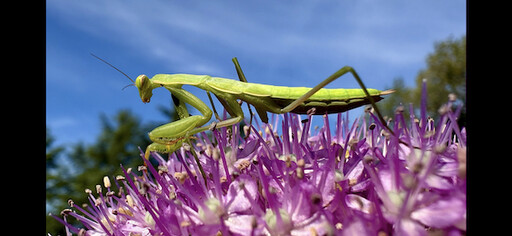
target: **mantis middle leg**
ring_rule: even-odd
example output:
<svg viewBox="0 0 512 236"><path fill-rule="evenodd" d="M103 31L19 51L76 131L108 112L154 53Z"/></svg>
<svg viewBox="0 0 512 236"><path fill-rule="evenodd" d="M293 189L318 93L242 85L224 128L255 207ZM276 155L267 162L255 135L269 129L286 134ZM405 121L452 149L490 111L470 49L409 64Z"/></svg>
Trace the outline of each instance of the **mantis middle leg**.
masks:
<svg viewBox="0 0 512 236"><path fill-rule="evenodd" d="M232 60L235 66L236 71L240 81L243 82L248 83L247 79L245 77L236 57L233 57ZM206 91L207 95L213 110L214 116L215 114L216 119L220 121L221 119L217 112L212 98L209 91ZM252 123L252 120L253 114L250 106L248 102L247 105L247 106L251 116L250 123ZM226 108L227 106L223 100L219 98L217 97L224 107Z"/></svg>
<svg viewBox="0 0 512 236"><path fill-rule="evenodd" d="M225 94L221 95L215 94L215 95L221 103L231 116L231 118L217 122L215 126L217 128L227 127L233 125L242 121L244 117L243 110L242 110L240 105L237 101L236 97L233 97L235 96L229 94ZM190 131L189 132L190 135L208 130L211 127L205 126L207 127L202 127L194 129Z"/></svg>
<svg viewBox="0 0 512 236"><path fill-rule="evenodd" d="M236 71L240 81L247 83L249 83L248 82L241 68L237 58L235 57L233 57L232 60L235 66ZM251 109L251 107L249 103L247 103L247 105L250 115L250 119L249 124L252 125L253 113ZM266 124L268 121L268 117L265 121ZM249 129L249 133L250 131L252 129Z"/></svg>

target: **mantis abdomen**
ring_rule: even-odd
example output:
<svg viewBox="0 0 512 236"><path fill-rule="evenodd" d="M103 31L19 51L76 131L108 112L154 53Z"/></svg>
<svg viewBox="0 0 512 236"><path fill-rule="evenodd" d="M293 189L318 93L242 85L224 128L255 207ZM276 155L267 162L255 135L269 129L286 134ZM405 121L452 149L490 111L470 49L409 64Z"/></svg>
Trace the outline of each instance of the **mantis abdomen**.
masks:
<svg viewBox="0 0 512 236"><path fill-rule="evenodd" d="M183 85L186 84L195 86L215 94L229 94L253 105L260 110L263 110L275 113L282 113L278 110L285 107L302 96L312 89L307 87L293 87L279 86L251 83L246 83L235 80L205 75L177 74L160 74L154 76L152 81L163 86ZM315 108L317 114L334 113L343 112L363 105L370 104L368 98L362 89L336 89L322 88L315 93L302 104L301 104L289 112L300 114L306 114L311 108ZM392 90L383 91L372 89L366 89L376 102L382 99L381 95L391 94Z"/></svg>

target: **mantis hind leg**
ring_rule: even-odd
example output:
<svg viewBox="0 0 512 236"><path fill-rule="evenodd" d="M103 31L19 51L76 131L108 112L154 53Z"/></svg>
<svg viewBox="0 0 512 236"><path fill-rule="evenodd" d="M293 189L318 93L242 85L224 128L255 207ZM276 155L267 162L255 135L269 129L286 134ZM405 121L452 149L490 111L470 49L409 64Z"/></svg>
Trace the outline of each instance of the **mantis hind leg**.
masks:
<svg viewBox="0 0 512 236"><path fill-rule="evenodd" d="M206 91L211 107L212 105L213 112L215 116L215 117L217 120L221 120L220 116L219 116L215 106L213 100L209 91Z"/></svg>
<svg viewBox="0 0 512 236"><path fill-rule="evenodd" d="M373 98L367 90L366 87L362 81L359 76L353 68L348 66L345 66L330 76L319 84L314 87L305 94L294 101L287 106L281 109L281 113L286 113L291 111L311 97L311 96L322 88L323 88L328 84L337 79L343 75L347 73L351 73L354 77L360 86L363 90L372 106L376 112L379 119L382 124L386 126L389 131L393 132L385 125L386 123L378 108L377 107Z"/></svg>

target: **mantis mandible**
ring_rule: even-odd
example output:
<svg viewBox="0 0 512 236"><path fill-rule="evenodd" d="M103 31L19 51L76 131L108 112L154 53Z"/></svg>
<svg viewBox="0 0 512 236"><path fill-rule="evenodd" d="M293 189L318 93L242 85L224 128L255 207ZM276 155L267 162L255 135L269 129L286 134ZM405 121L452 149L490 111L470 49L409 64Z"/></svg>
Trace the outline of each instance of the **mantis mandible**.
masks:
<svg viewBox="0 0 512 236"><path fill-rule="evenodd" d="M227 127L242 121L244 114L237 100L241 100L253 106L256 110L261 120L266 123L268 122L267 112L279 114L290 112L300 114L306 114L311 109L315 109L315 114L337 113L346 111L364 105L370 104L375 108L375 103L383 99L382 95L386 95L395 91L393 90L382 91L375 89L367 89L354 69L348 66L343 67L321 82L313 88L277 86L253 83L248 83L243 74L236 58L232 58L241 81L205 75L181 74L157 74L150 78L143 74L137 77L133 84L138 90L142 102L149 103L154 89L163 87L170 91L175 104L175 108L180 118L179 120L157 127L148 134L150 139L153 143L146 148L145 157L149 158L150 152L171 153L180 148L184 142L191 138L194 134L208 130L210 126L203 126L211 119L213 112L206 104L197 97L182 88L183 85L192 85L215 95L232 118L216 122L216 128ZM361 89L337 89L323 88L328 84L347 73L351 73L360 85ZM186 104L190 105L199 111L201 115L189 115ZM375 109L383 124L386 124L377 109ZM109 63L95 56L112 67Z"/></svg>

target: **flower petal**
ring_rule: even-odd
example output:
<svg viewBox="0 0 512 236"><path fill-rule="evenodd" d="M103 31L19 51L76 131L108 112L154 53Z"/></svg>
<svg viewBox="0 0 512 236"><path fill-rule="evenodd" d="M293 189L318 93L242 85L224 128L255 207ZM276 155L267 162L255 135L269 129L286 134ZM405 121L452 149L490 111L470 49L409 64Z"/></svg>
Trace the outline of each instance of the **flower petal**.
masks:
<svg viewBox="0 0 512 236"><path fill-rule="evenodd" d="M256 199L258 192L257 186L254 180L249 176L245 175L241 175L235 180L230 184L228 192L226 196L226 203L230 204L228 208L228 213L248 211L252 206L252 202ZM250 200L245 192L250 193L249 194L253 201ZM246 192L242 189L245 188Z"/></svg>
<svg viewBox="0 0 512 236"><path fill-rule="evenodd" d="M448 199L442 199L435 202L426 207L416 210L411 213L411 218L415 219L428 226L438 228L443 228L454 224L464 217L466 205L464 201L458 198L453 197Z"/></svg>

